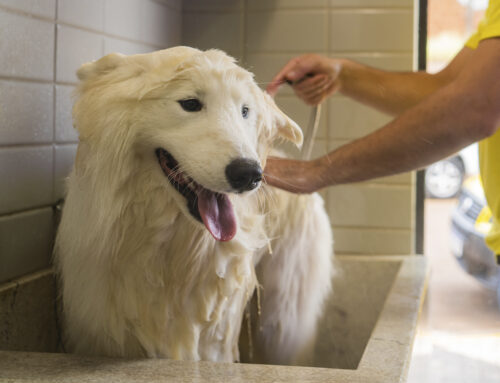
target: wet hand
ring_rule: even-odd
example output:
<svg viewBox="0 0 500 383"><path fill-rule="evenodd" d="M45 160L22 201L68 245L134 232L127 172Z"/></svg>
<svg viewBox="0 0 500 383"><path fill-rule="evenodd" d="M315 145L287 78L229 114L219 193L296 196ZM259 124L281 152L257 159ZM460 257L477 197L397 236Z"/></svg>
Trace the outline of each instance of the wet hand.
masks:
<svg viewBox="0 0 500 383"><path fill-rule="evenodd" d="M296 94L300 98L308 105L318 105L326 98L340 89L341 85L341 76L342 60L329 58L315 54L307 54L294 58L288 62L273 79L267 88L267 92L273 96L275 95L281 85L286 82L291 83Z"/></svg>
<svg viewBox="0 0 500 383"><path fill-rule="evenodd" d="M264 172L264 178L267 184L271 185L290 192L302 194L306 194L314 192L325 186L322 177L323 168L319 160L303 161L280 158L273 157L269 157Z"/></svg>

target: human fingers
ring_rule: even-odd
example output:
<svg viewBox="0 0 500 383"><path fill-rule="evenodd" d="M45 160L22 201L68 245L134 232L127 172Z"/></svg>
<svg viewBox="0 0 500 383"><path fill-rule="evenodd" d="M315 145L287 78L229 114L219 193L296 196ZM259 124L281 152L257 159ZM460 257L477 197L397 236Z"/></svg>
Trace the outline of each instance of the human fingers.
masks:
<svg viewBox="0 0 500 383"><path fill-rule="evenodd" d="M335 88L334 82L329 77L323 81L319 82L315 85L302 91L298 90L295 90L296 95L301 99L308 105L317 105L332 93L331 90Z"/></svg>
<svg viewBox="0 0 500 383"><path fill-rule="evenodd" d="M289 78L290 72L295 73L295 68L297 67L299 58L297 57L290 60L273 78L270 83L267 87L266 90L271 96L275 95L281 85L288 80L294 81L294 78Z"/></svg>
<svg viewBox="0 0 500 383"><path fill-rule="evenodd" d="M292 59L284 66L272 80L266 89L270 95L274 96L281 85L288 80L293 83L301 82L309 75L313 75L317 73L322 73L327 71L328 67L325 63L328 59L322 56L315 54L306 54Z"/></svg>
<svg viewBox="0 0 500 383"><path fill-rule="evenodd" d="M322 88L325 84L329 82L328 76L324 74L317 74L310 77L307 77L293 85L293 89L297 92L302 94L306 94L311 92L319 88Z"/></svg>
<svg viewBox="0 0 500 383"><path fill-rule="evenodd" d="M295 94L303 101L307 104L310 105L317 105L316 100L322 93L328 84L328 82L320 82L322 83L318 83L316 87L310 88L304 91L299 90L295 90Z"/></svg>
<svg viewBox="0 0 500 383"><path fill-rule="evenodd" d="M325 100L328 97L334 93L339 89L339 85L337 81L328 81L324 83L320 87L313 89L309 92L305 93L297 93L297 96L303 100L306 104L314 106L319 104Z"/></svg>

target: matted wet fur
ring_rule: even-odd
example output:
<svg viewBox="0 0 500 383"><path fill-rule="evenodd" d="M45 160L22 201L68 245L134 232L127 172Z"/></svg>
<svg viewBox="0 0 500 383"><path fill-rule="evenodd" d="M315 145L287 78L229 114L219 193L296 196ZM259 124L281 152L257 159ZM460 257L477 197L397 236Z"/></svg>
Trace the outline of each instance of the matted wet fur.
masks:
<svg viewBox="0 0 500 383"><path fill-rule="evenodd" d="M238 341L244 310L258 283L261 287L261 312L258 329L252 335L258 361L284 364L297 362L314 341L316 322L331 286L332 264L332 242L330 225L319 194L298 196L267 187L257 177L251 186L238 190L228 181L226 168L234 159L244 159L257 169L262 169L275 139L281 137L300 145L302 137L299 127L276 107L273 100L256 85L251 74L236 65L233 59L218 50L201 51L186 47L177 47L148 54L129 56L111 54L81 67L78 72L80 82L73 111L74 123L80 138L75 164L68 182L68 192L56 241L56 264L62 287L66 349L79 354L131 357L161 357L190 360L235 361L239 360Z"/></svg>

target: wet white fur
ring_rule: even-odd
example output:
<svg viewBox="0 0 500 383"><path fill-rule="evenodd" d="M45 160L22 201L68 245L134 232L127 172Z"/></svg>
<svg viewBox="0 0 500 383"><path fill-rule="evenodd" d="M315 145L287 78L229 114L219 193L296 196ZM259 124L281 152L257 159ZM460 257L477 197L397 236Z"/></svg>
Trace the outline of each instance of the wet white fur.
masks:
<svg viewBox="0 0 500 383"><path fill-rule="evenodd" d="M319 195L297 196L262 186L259 190L238 195L230 194L237 218L238 232L232 241L216 242L206 229L187 212L185 199L170 185L159 165L153 150L162 147L174 155L185 172L199 183L215 191L231 192L223 171L232 158L244 157L258 160L263 166L274 139L280 136L300 144L302 137L299 127L277 108L271 98L257 87L251 75L236 65L233 59L216 50L202 52L188 47L177 47L144 55L127 56L111 54L78 70L80 80L73 115L80 139L75 165L68 182L68 192L56 243L56 263L62 286L66 346L70 351L82 354L134 357L162 357L190 360L234 361L239 359L238 338L245 306L255 290L257 278L262 286L262 313L259 319L262 329L254 333L254 342L262 360L293 364L311 343L324 298L330 289L332 245L330 226ZM201 112L189 113L182 110L177 100L198 97L206 105ZM240 107L244 104L250 108L250 118L242 119ZM267 250L270 240L274 251L271 256Z"/></svg>

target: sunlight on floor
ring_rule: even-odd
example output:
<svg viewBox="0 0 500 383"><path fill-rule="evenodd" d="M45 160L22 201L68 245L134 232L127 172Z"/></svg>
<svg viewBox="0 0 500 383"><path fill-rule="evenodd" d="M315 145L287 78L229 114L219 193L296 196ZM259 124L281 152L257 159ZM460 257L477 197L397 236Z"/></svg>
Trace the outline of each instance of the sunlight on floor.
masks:
<svg viewBox="0 0 500 383"><path fill-rule="evenodd" d="M427 199L426 204L425 253L431 265L431 273L427 298L423 310L415 345L408 379L408 383L496 383L500 382L500 310L497 306L495 292L484 287L462 270L450 252L450 213L455 204L455 200L433 200Z"/></svg>

